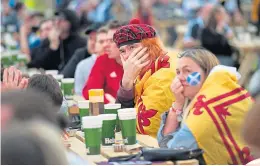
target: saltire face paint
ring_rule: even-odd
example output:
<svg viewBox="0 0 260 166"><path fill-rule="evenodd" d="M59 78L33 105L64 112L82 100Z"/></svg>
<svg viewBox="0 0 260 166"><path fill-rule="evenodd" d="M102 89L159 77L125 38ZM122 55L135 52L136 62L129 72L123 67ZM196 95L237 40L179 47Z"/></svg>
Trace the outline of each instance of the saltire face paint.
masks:
<svg viewBox="0 0 260 166"><path fill-rule="evenodd" d="M194 86L195 86L201 83L201 74L198 72L194 72L190 74L189 74L186 80L187 81L189 85Z"/></svg>

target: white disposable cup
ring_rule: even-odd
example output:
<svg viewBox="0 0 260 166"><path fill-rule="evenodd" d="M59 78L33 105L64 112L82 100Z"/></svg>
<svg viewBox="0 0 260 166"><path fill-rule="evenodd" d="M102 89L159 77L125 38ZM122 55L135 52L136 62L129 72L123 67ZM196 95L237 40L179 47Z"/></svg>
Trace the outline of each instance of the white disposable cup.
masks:
<svg viewBox="0 0 260 166"><path fill-rule="evenodd" d="M105 104L104 108L105 106L105 109L120 109L121 108L121 104L115 103L117 104Z"/></svg>
<svg viewBox="0 0 260 166"><path fill-rule="evenodd" d="M118 111L118 115L122 114L123 113L135 113L136 115L136 108L126 108L122 109L118 109L117 113Z"/></svg>
<svg viewBox="0 0 260 166"><path fill-rule="evenodd" d="M85 100L81 101L77 101L78 105L79 108L83 108L84 110L84 108L87 109L89 108L89 100Z"/></svg>
<svg viewBox="0 0 260 166"><path fill-rule="evenodd" d="M119 115L119 120L127 120L136 119L136 114L130 113L124 113Z"/></svg>
<svg viewBox="0 0 260 166"><path fill-rule="evenodd" d="M64 76L63 74L59 74L57 75L53 75L53 77L57 80L61 80L65 77Z"/></svg>
<svg viewBox="0 0 260 166"><path fill-rule="evenodd" d="M103 120L116 120L117 119L117 115L115 114L100 114L102 115L97 115Z"/></svg>
<svg viewBox="0 0 260 166"><path fill-rule="evenodd" d="M102 118L101 118L98 116L84 116L82 119L82 126L84 129L87 128L102 128Z"/></svg>
<svg viewBox="0 0 260 166"><path fill-rule="evenodd" d="M47 70L46 69L45 74L54 75L58 75L58 70Z"/></svg>
<svg viewBox="0 0 260 166"><path fill-rule="evenodd" d="M63 80L62 78L62 83L74 83L75 79L73 78L64 78Z"/></svg>

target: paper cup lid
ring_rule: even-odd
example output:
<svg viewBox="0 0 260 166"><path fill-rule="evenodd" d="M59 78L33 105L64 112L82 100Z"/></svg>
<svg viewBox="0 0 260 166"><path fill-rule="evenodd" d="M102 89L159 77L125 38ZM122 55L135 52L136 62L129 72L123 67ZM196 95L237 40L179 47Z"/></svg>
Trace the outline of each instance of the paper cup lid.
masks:
<svg viewBox="0 0 260 166"><path fill-rule="evenodd" d="M89 100L84 100L80 101L77 101L79 109L80 108L89 108Z"/></svg>
<svg viewBox="0 0 260 166"><path fill-rule="evenodd" d="M62 78L62 83L74 83L74 78L64 78L63 80Z"/></svg>
<svg viewBox="0 0 260 166"><path fill-rule="evenodd" d="M126 108L122 109L118 109L118 112L117 110L118 114L123 113L128 113L135 112L136 114L136 108Z"/></svg>
<svg viewBox="0 0 260 166"><path fill-rule="evenodd" d="M121 108L121 104L117 103L115 104L105 104L105 109L117 109Z"/></svg>
<svg viewBox="0 0 260 166"><path fill-rule="evenodd" d="M102 127L102 119L98 116L86 116L82 118L83 129L84 128L97 128Z"/></svg>
<svg viewBox="0 0 260 166"><path fill-rule="evenodd" d="M102 114L98 116L103 120L114 120L118 117L117 116L116 114Z"/></svg>

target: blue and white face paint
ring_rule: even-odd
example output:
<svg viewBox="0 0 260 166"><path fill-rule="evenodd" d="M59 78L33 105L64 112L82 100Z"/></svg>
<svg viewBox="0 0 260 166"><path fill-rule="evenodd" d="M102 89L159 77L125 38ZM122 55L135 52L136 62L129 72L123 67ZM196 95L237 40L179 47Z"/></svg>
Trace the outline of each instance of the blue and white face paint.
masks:
<svg viewBox="0 0 260 166"><path fill-rule="evenodd" d="M194 72L190 74L189 74L186 80L189 85L194 86L199 85L201 82L201 74L198 72Z"/></svg>

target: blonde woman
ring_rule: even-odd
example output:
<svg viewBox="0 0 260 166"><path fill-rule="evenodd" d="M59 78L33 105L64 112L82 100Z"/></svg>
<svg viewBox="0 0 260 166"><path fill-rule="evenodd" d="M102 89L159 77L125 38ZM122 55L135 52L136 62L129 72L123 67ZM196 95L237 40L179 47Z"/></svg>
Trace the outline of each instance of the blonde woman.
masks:
<svg viewBox="0 0 260 166"><path fill-rule="evenodd" d="M158 139L160 147L169 148L175 148L184 147L192 149L200 148L204 150L203 158L206 164L221 164L225 165L232 164L246 164L251 158L249 148L245 146L240 137L241 125L247 112L252 102L251 98L248 92L242 88L236 83L240 75L237 73L235 68L220 65L215 55L204 49L192 49L184 52L179 55L176 66L176 76L171 85L171 89L176 99L171 108L167 113L163 114L161 126L158 135ZM200 78L197 85L190 85L186 78L195 72L199 73Z"/></svg>

